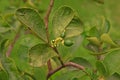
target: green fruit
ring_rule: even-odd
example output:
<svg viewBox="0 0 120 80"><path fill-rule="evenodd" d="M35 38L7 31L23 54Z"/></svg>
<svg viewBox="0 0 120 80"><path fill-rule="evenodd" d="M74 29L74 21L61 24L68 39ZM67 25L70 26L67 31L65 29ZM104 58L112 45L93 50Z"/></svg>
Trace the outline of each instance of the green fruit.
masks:
<svg viewBox="0 0 120 80"><path fill-rule="evenodd" d="M60 36L61 38L65 38L65 32L63 32Z"/></svg>
<svg viewBox="0 0 120 80"><path fill-rule="evenodd" d="M55 40L50 41L53 43L55 43Z"/></svg>
<svg viewBox="0 0 120 80"><path fill-rule="evenodd" d="M65 46L69 46L68 47L73 45L73 42L70 40L65 40L64 43Z"/></svg>

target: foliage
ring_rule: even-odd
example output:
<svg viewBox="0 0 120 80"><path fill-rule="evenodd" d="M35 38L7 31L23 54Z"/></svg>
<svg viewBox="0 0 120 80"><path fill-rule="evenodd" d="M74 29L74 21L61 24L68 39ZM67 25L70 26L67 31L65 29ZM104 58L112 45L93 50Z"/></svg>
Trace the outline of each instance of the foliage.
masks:
<svg viewBox="0 0 120 80"><path fill-rule="evenodd" d="M118 16L118 12L117 8L119 7L119 0L114 1L92 0L78 0L74 1L68 0L30 0L15 0L17 1L12 0L8 1L9 0L1 0L0 3L0 43L0 80L120 80L120 54L119 27L120 26ZM116 15L111 14L114 10ZM54 2L54 6L52 2L52 1ZM46 14L47 10L49 12ZM51 3L50 5L49 7L49 3ZM111 10L111 6L113 7Z"/></svg>

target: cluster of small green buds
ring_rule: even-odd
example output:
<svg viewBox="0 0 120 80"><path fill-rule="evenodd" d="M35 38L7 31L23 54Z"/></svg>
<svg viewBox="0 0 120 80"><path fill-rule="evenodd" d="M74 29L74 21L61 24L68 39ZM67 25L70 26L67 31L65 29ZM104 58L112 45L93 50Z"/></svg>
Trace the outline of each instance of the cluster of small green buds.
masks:
<svg viewBox="0 0 120 80"><path fill-rule="evenodd" d="M51 45L52 47L56 47L60 45L60 43L62 43L64 41L63 38L59 37L57 38L56 39L51 41Z"/></svg>
<svg viewBox="0 0 120 80"><path fill-rule="evenodd" d="M56 47L60 45L60 43L61 43L66 46L69 47L73 45L73 41L69 40L70 39L64 40L64 39L66 35L65 34L65 29L61 35L59 35L61 36L51 41L51 45L52 47Z"/></svg>

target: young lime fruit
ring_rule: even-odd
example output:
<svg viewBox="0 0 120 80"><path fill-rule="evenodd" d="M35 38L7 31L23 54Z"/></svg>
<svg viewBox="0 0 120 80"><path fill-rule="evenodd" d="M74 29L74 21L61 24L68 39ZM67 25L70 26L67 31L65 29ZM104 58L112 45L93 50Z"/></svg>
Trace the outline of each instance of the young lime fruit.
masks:
<svg viewBox="0 0 120 80"><path fill-rule="evenodd" d="M72 41L68 39L66 40L64 40L64 45L69 47L73 45L73 41Z"/></svg>
<svg viewBox="0 0 120 80"><path fill-rule="evenodd" d="M63 32L60 36L61 38L65 38L65 32Z"/></svg>

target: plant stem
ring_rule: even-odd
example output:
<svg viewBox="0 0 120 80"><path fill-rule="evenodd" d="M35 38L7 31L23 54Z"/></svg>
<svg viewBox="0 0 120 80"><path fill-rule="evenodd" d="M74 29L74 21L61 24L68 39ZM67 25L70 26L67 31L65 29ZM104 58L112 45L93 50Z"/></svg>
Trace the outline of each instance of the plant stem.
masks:
<svg viewBox="0 0 120 80"><path fill-rule="evenodd" d="M50 58L47 62L48 70L48 72L51 72L53 70L52 67Z"/></svg>
<svg viewBox="0 0 120 80"><path fill-rule="evenodd" d="M48 9L46 13L46 15L44 19L44 21L46 29L46 37L47 35L48 45L50 41L49 40L49 33L48 29L49 17L52 10L52 8L54 4L54 0L50 0L50 3ZM53 50L57 53L59 61L60 61L61 65L65 65L64 64L61 58L57 49L50 46ZM51 66L50 61L46 62L48 63L48 70L49 68L50 69L50 65L52 69L52 64ZM50 71L50 70L49 70L49 71Z"/></svg>
<svg viewBox="0 0 120 80"><path fill-rule="evenodd" d="M102 45L98 47L98 52L101 53L102 53ZM101 60L102 59L102 55L97 55L96 58L97 56L97 60Z"/></svg>
<svg viewBox="0 0 120 80"><path fill-rule="evenodd" d="M15 43L19 37L19 31L18 31L15 36L13 42L8 46L8 50L6 51L6 55L8 58L13 48Z"/></svg>
<svg viewBox="0 0 120 80"><path fill-rule="evenodd" d="M53 50L57 53L59 61L60 61L61 65L65 65L64 64L62 60L58 51L56 47L54 47Z"/></svg>
<svg viewBox="0 0 120 80"><path fill-rule="evenodd" d="M46 29L46 34L48 42L49 44L49 33L48 29L49 17L52 10L52 8L54 4L54 0L50 0L50 3L48 9L46 13L46 17L45 15L44 21Z"/></svg>
<svg viewBox="0 0 120 80"><path fill-rule="evenodd" d="M69 62L65 64L60 66L60 67L57 68L48 73L47 78L47 80L54 74L63 68L67 67L71 67L69 66L76 68L81 69L79 70L85 71L85 67L82 66L78 64L71 62Z"/></svg>

